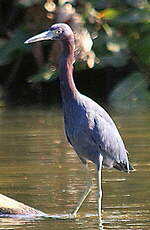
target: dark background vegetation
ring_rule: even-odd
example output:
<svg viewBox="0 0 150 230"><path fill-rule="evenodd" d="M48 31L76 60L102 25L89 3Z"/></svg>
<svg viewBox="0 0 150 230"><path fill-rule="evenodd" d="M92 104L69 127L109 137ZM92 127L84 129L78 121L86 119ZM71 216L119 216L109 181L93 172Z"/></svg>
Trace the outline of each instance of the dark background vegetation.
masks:
<svg viewBox="0 0 150 230"><path fill-rule="evenodd" d="M1 106L7 104L15 105L38 104L50 104L60 102L59 82L57 76L58 59L60 51L59 43L53 42L47 42L37 43L31 46L24 45L24 41L28 38L47 29L52 24L56 22L64 22L69 24L75 32L76 42L76 50L75 77L76 84L79 90L95 99L103 102L107 102L110 95L117 86L126 79L133 79L130 82L130 90L137 88L142 80L146 86L144 90L149 90L150 82L150 6L147 0L83 0L76 0L68 1L60 0L56 1L52 0L0 0L0 100ZM125 84L126 89L123 91L128 92L128 84Z"/></svg>

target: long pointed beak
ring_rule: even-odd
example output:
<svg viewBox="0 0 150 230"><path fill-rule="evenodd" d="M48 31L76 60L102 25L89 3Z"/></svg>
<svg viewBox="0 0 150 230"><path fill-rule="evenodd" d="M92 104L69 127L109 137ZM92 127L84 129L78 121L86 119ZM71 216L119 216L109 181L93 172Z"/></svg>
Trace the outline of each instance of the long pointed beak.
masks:
<svg viewBox="0 0 150 230"><path fill-rule="evenodd" d="M53 35L54 36L52 31L48 30L50 31L46 31L32 37L25 41L24 44L27 44L36 42L45 40L49 40L53 39Z"/></svg>

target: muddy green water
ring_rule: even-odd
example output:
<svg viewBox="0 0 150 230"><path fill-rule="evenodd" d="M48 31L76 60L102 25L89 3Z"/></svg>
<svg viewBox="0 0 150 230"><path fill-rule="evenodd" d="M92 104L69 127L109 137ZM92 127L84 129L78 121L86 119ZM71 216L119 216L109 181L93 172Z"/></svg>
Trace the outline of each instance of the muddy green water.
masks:
<svg viewBox="0 0 150 230"><path fill-rule="evenodd" d="M76 155L66 141L63 130L63 120L62 111L55 109L48 110L40 109L31 110L27 109L12 110L0 110L0 193L4 194L38 209L51 215L59 215L69 213L75 205L86 185L86 176L81 164ZM130 174L122 173L114 169L112 170L103 169L103 229L139 229L150 230L150 110L133 113L113 113L113 117L118 126L130 153L130 159L137 171ZM36 220L22 219L0 218L0 229L23 229L60 230L83 229L93 230L98 229L98 225L96 213L96 187L95 170L94 165L90 164L90 168L93 180L93 190L80 210L78 218L74 220L62 220L45 218Z"/></svg>

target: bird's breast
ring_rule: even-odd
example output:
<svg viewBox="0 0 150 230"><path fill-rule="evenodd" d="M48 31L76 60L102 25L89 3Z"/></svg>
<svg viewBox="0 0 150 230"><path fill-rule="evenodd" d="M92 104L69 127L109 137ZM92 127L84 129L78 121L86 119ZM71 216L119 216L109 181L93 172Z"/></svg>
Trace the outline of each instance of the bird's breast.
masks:
<svg viewBox="0 0 150 230"><path fill-rule="evenodd" d="M99 151L97 146L93 140L90 134L90 128L86 117L83 118L81 115L80 117L76 115L77 116L71 119L65 119L65 127L66 135L69 141L78 155L79 155L79 157L89 160L95 163L97 162L99 155Z"/></svg>

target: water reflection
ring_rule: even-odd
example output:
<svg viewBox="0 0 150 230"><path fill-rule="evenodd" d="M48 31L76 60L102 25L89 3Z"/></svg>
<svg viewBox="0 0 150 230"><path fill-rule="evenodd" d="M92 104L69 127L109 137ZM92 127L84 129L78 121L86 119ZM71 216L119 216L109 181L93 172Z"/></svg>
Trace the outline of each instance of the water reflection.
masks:
<svg viewBox="0 0 150 230"><path fill-rule="evenodd" d="M0 193L7 195L52 215L67 214L72 210L79 198L86 185L86 175L76 155L66 141L63 130L62 117L62 112L56 109L46 110L35 110L22 109L15 111L0 111ZM120 129L128 148L131 153L130 157L137 171L129 175L115 170L103 170L103 229L150 229L150 205L149 201L150 193L149 181L150 169L150 120L149 111L144 113L123 115L114 114L114 117ZM76 220L62 220L51 218L33 220L5 218L0 218L0 229L28 229L28 228L49 230L48 229L60 230L73 229L98 229L98 225L96 211L96 187L95 170L94 165L89 165L94 183L93 190L82 207Z"/></svg>

